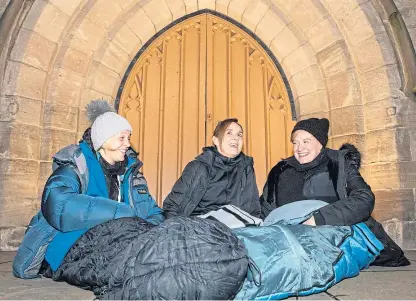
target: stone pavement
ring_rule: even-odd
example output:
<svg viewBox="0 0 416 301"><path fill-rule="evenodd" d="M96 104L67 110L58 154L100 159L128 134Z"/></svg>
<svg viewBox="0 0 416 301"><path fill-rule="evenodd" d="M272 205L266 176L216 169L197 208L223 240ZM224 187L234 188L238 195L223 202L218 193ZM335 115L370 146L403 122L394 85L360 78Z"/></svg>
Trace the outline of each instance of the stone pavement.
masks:
<svg viewBox="0 0 416 301"><path fill-rule="evenodd" d="M406 255L412 262L412 266L401 268L390 268L372 267L361 272L359 276L349 279L344 280L326 292L319 294L306 297L299 299L314 300L355 300L359 299L388 300L416 300L416 251L407 251ZM15 278L12 274L12 262L15 252L0 252L0 299L32 299L43 300L54 299L91 300L95 298L92 292L83 290L69 285L62 282L55 282L49 279L42 278L30 280L23 280Z"/></svg>

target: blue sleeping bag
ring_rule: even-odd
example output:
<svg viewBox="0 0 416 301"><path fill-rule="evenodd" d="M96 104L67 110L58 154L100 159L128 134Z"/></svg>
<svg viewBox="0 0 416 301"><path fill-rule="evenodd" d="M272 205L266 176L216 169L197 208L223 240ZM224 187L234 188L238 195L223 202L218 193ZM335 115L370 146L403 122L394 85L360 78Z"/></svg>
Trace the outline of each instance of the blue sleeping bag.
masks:
<svg viewBox="0 0 416 301"><path fill-rule="evenodd" d="M327 204L320 201L300 201L283 206L272 212L264 222L264 226L241 228L232 230L244 243L251 258L257 266L258 271L250 271L242 287L236 296L236 300L248 299L265 300L275 300L287 298L293 296L304 296L325 291L343 279L357 276L360 270L368 267L371 262L378 256L383 247L368 227L363 223L352 226L321 226L315 227L299 224L306 220L318 209Z"/></svg>

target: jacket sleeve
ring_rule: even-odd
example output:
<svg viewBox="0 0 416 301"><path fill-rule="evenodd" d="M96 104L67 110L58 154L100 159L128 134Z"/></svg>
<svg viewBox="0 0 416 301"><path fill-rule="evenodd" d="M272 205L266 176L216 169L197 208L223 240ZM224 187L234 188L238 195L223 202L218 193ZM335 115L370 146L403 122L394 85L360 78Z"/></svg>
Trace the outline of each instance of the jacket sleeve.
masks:
<svg viewBox="0 0 416 301"><path fill-rule="evenodd" d="M276 201L275 191L274 187L278 184L275 181L275 175L276 165L269 173L267 180L263 188L263 193L260 197L261 213L261 218L264 219L270 214L270 212L277 208Z"/></svg>
<svg viewBox="0 0 416 301"><path fill-rule="evenodd" d="M87 195L81 193L81 184L77 174L71 166L62 166L55 170L46 182L42 197L41 210L47 222L59 231L66 232L83 229L88 229L94 226L113 219L124 217L130 217L135 216L135 212L127 204L101 197L95 197Z"/></svg>
<svg viewBox="0 0 416 301"><path fill-rule="evenodd" d="M200 190L205 186L202 182L203 180L207 181L207 174L203 172L207 170L200 161L193 160L185 168L180 178L176 182L173 187L172 190L163 202L163 209L165 217L168 218L181 215L185 216L189 216L193 211L203 196L201 193L195 193L197 189Z"/></svg>
<svg viewBox="0 0 416 301"><path fill-rule="evenodd" d="M163 214L163 212L156 202L150 194L146 194L146 200L145 202L141 202L135 205L139 208L136 208L137 216L142 218L151 223L155 225L159 225L160 224L165 220Z"/></svg>
<svg viewBox="0 0 416 301"><path fill-rule="evenodd" d="M243 191L243 196L248 196L247 201L249 205L250 209L249 213L256 217L260 218L261 214L261 209L259 197L259 192L257 186L254 168L250 167L248 171L247 178L247 183Z"/></svg>
<svg viewBox="0 0 416 301"><path fill-rule="evenodd" d="M347 171L346 180L346 191L347 195L345 196L340 195L340 200L322 208L316 213L314 215L316 225L328 225L343 226L345 225L350 226L365 221L369 219L374 208L375 198L370 186L366 183L356 168L350 164L351 165L346 166Z"/></svg>
<svg viewBox="0 0 416 301"><path fill-rule="evenodd" d="M152 205L149 211L148 216L146 220L150 222L155 225L159 225L160 224L165 220L162 209L158 206L152 196L149 195L150 200L151 198L151 203Z"/></svg>

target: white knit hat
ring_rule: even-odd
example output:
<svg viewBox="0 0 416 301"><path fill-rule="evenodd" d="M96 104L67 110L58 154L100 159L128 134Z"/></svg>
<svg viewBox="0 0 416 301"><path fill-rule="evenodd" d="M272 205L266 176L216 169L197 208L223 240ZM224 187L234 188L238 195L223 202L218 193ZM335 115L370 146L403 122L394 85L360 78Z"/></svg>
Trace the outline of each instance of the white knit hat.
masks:
<svg viewBox="0 0 416 301"><path fill-rule="evenodd" d="M112 112L107 112L97 117L93 124L91 128L91 137L94 149L97 151L108 139L122 131L128 131L132 132L132 128L128 121L124 118L116 113Z"/></svg>
<svg viewBox="0 0 416 301"><path fill-rule="evenodd" d="M132 128L129 122L123 117L117 114L108 102L103 100L95 100L87 105L87 115L92 123L91 130L91 139L93 144L94 150L100 149L105 142L110 138L119 133L123 131L128 131L132 132Z"/></svg>

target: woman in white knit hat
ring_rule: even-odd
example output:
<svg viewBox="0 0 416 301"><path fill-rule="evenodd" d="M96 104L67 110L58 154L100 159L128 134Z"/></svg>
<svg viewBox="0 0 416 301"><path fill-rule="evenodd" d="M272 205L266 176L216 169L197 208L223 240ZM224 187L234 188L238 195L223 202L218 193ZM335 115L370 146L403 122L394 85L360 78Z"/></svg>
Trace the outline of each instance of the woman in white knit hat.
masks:
<svg viewBox="0 0 416 301"><path fill-rule="evenodd" d="M34 269L32 264L41 262L42 255L53 271L57 270L73 244L89 229L110 220L126 217L139 217L155 225L160 224L164 220L162 212L148 192L147 184L143 176L139 171L142 164L137 158L137 154L131 149L129 139L133 128L126 119L116 113L107 101L97 100L91 102L87 107L87 114L92 124L85 132L79 144L66 146L53 157L53 172L47 181L43 193L40 213L33 219L18 253L17 258L25 258L21 261L15 260L14 272L18 277L27 278L33 277L27 271L38 273L40 269ZM43 219L47 222L37 222Z"/></svg>

